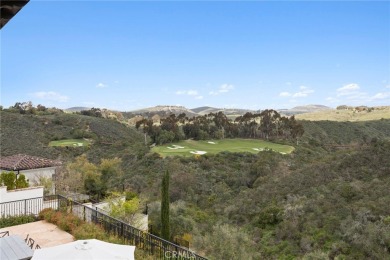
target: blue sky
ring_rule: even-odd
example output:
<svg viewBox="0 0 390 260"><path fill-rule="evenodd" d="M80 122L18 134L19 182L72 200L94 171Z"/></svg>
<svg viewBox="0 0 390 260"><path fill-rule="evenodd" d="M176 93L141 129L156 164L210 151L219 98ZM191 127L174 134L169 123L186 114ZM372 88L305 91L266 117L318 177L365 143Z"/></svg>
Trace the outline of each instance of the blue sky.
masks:
<svg viewBox="0 0 390 260"><path fill-rule="evenodd" d="M358 1L340 2L336 1L312 2L305 1L217 2L203 1L199 2L79 1L31 1L1 30L1 105L7 107L19 101L32 101L35 105L40 104L62 108L77 106L98 107L126 111L157 105L181 105L191 108L207 105L217 107L234 107L255 109L276 108L290 108L297 105L321 104L333 107L344 104L351 105L390 105L390 2Z"/></svg>

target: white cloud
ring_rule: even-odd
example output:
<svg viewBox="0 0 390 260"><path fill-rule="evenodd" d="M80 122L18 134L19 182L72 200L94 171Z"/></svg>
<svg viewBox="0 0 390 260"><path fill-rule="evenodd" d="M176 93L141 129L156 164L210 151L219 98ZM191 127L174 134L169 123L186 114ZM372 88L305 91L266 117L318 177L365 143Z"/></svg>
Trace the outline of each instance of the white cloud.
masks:
<svg viewBox="0 0 390 260"><path fill-rule="evenodd" d="M229 92L234 89L234 86L230 84L225 84L221 85L216 91L210 91L209 94L210 95L216 96L220 94Z"/></svg>
<svg viewBox="0 0 390 260"><path fill-rule="evenodd" d="M344 85L343 87L337 89L336 94L337 97L342 99L342 100L335 98L331 97L327 99L327 100L331 102L334 101L351 104L367 104L371 102L377 102L381 101L382 102L387 99L389 99L390 101L390 92L386 91L384 92L380 92L373 95L370 95L369 93L361 91L361 89L359 85L355 83L351 83L351 84Z"/></svg>
<svg viewBox="0 0 390 260"><path fill-rule="evenodd" d="M194 99L203 99L203 96L198 94L198 91L194 90L180 90L175 92L176 95L185 95L194 97Z"/></svg>
<svg viewBox="0 0 390 260"><path fill-rule="evenodd" d="M198 92L193 90L189 90L187 93L187 95L194 96L198 95Z"/></svg>
<svg viewBox="0 0 390 260"><path fill-rule="evenodd" d="M105 88L109 86L103 83L98 83L96 86L96 88Z"/></svg>
<svg viewBox="0 0 390 260"><path fill-rule="evenodd" d="M178 90L180 91L176 91L176 95L182 95L197 96L198 94L199 93L195 90Z"/></svg>
<svg viewBox="0 0 390 260"><path fill-rule="evenodd" d="M287 92L283 92L279 93L279 96L284 97L288 97L292 95L291 93Z"/></svg>
<svg viewBox="0 0 390 260"><path fill-rule="evenodd" d="M234 89L234 86L229 84L224 84L220 86L219 91L219 92L224 93L229 92L229 91Z"/></svg>
<svg viewBox="0 0 390 260"><path fill-rule="evenodd" d="M279 96L282 97L290 97L290 96L294 98L300 98L307 97L309 94L314 93L314 90L313 90L308 87L304 86L301 86L299 87L300 91L293 93L287 92L283 92L279 93Z"/></svg>
<svg viewBox="0 0 390 260"><path fill-rule="evenodd" d="M342 87L337 89L337 96L347 96L352 94L353 93L357 93L360 88L358 84L354 83L350 83L350 84L345 85Z"/></svg>
<svg viewBox="0 0 390 260"><path fill-rule="evenodd" d="M304 92L296 92L298 93L294 93L293 96L294 97L307 97L308 95L308 93Z"/></svg>
<svg viewBox="0 0 390 260"><path fill-rule="evenodd" d="M349 102L360 102L358 103L365 102L369 102L371 99L369 95L365 92L360 91L360 87L358 84L354 83L349 83L351 84L347 84L342 87L337 89L337 93L336 96L338 97L342 97L348 101Z"/></svg>
<svg viewBox="0 0 390 260"><path fill-rule="evenodd" d="M371 100L375 100L382 99L390 98L390 92L386 92L382 93L378 93L371 97Z"/></svg>
<svg viewBox="0 0 390 260"><path fill-rule="evenodd" d="M117 80L115 80L114 83L118 84L120 82Z"/></svg>
<svg viewBox="0 0 390 260"><path fill-rule="evenodd" d="M386 86L384 87L390 89L390 85L388 85Z"/></svg>
<svg viewBox="0 0 390 260"><path fill-rule="evenodd" d="M332 97L327 97L325 100L331 103L336 103L340 102L340 100L336 98Z"/></svg>
<svg viewBox="0 0 390 260"><path fill-rule="evenodd" d="M42 91L40 92L36 92L32 94L34 97L45 100L52 101L63 102L67 102L69 98L66 96L60 94L56 92L51 91L45 92L46 91Z"/></svg>

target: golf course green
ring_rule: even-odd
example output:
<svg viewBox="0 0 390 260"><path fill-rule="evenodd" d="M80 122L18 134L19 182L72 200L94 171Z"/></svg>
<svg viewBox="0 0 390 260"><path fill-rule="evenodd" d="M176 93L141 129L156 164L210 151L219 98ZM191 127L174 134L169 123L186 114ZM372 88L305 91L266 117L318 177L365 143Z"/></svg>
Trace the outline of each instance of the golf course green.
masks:
<svg viewBox="0 0 390 260"><path fill-rule="evenodd" d="M49 146L54 146L67 147L65 146L72 147L79 147L86 146L90 145L90 142L88 140L82 139L66 139L62 140L52 141L49 143Z"/></svg>
<svg viewBox="0 0 390 260"><path fill-rule="evenodd" d="M257 153L268 149L285 154L291 153L294 149L294 147L286 145L277 144L270 142L260 140L248 139L224 139L220 140L210 140L204 141L186 140L175 143L152 147L152 151L159 153L162 157L179 155L180 156L189 156L207 154L216 154L223 151L236 152L244 152Z"/></svg>

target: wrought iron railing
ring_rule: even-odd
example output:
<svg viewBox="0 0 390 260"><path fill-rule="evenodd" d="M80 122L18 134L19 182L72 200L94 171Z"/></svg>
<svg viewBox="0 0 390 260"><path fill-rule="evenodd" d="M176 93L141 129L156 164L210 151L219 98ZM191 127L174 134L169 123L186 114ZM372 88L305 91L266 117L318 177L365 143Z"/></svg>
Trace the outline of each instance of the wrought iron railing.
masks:
<svg viewBox="0 0 390 260"><path fill-rule="evenodd" d="M92 222L103 227L106 232L117 236L123 239L124 243L136 246L136 247L148 252L159 258L171 259L184 259L205 260L206 258L199 255L189 249L170 242L159 237L134 227L122 221L112 217L105 213L92 208L75 201L70 200L60 195L51 195L51 196L8 202L4 203L0 203L0 217L23 215L31 214L38 215L41 210L45 208L52 208L56 210L60 210L72 213L87 222Z"/></svg>
<svg viewBox="0 0 390 260"><path fill-rule="evenodd" d="M14 201L0 203L0 217L16 216L29 215L33 215L37 216L41 210L45 208L49 208L58 209L59 205L63 199L58 197L57 195L50 195L50 196L27 199Z"/></svg>

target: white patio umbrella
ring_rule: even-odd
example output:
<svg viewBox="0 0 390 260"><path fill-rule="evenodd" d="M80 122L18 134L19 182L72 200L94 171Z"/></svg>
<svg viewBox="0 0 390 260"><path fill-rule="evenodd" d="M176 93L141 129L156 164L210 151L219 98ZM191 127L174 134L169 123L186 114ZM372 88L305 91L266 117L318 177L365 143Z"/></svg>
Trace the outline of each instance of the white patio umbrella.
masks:
<svg viewBox="0 0 390 260"><path fill-rule="evenodd" d="M57 246L46 248L38 249L34 251L33 260L59 260L80 259L84 260L91 259L100 259L104 260L111 259L134 260L134 256L135 246L131 246L114 244L94 239L88 240L79 240L69 243Z"/></svg>

